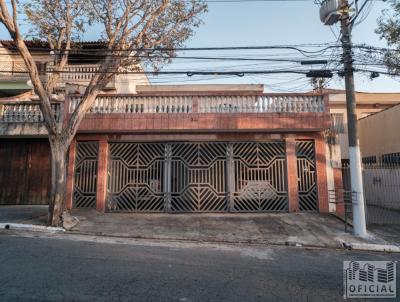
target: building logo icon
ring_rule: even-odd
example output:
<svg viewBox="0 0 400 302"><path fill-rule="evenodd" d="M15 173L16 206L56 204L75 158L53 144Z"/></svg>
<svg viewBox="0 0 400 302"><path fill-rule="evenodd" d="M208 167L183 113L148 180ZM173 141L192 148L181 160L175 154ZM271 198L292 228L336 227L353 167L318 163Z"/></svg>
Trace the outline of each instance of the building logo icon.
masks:
<svg viewBox="0 0 400 302"><path fill-rule="evenodd" d="M344 273L344 298L396 298L396 262L390 261L344 261L343 271Z"/></svg>

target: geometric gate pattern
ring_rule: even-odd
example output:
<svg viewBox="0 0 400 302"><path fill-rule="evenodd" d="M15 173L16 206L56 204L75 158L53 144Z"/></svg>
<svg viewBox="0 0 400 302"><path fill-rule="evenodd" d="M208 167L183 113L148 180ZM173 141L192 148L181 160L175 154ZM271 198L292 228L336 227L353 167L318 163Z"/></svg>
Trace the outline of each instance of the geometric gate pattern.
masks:
<svg viewBox="0 0 400 302"><path fill-rule="evenodd" d="M172 158L171 165L171 199L170 212L223 212L228 210L227 204L225 178L226 172L226 143L174 143L171 147L171 154Z"/></svg>
<svg viewBox="0 0 400 302"><path fill-rule="evenodd" d="M139 143L110 143L109 148L107 210L115 212L171 212L175 213L188 212L245 212L288 211L285 152L284 142L280 141L258 143L253 142L245 143L209 142Z"/></svg>
<svg viewBox="0 0 400 302"><path fill-rule="evenodd" d="M318 209L317 187L316 183L315 160L315 156L314 141L296 141L297 172L298 176L298 189L299 207L300 211L317 211Z"/></svg>
<svg viewBox="0 0 400 302"><path fill-rule="evenodd" d="M74 187L73 194L73 207L78 208L95 208L96 201L97 179L98 151L98 142L77 142L77 147L75 167Z"/></svg>
<svg viewBox="0 0 400 302"><path fill-rule="evenodd" d="M165 162L164 158L165 150L165 144L159 143L110 143L109 148L110 156L108 170L108 194L106 207L108 211L121 212L121 211L136 212L163 212L165 192L164 185L164 168Z"/></svg>
<svg viewBox="0 0 400 302"><path fill-rule="evenodd" d="M243 143L233 143L233 153L234 175L233 200L233 211L242 212L288 211L288 207L285 154L285 144L281 141L273 142L257 143L253 142Z"/></svg>

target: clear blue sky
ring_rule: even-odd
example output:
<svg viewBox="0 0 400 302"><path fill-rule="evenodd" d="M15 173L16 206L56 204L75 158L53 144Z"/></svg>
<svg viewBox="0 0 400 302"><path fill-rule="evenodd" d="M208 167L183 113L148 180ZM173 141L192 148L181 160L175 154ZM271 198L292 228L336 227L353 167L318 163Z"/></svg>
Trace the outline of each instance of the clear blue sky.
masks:
<svg viewBox="0 0 400 302"><path fill-rule="evenodd" d="M187 43L187 47L230 46L254 46L292 44L326 43L336 41L334 33L338 34L337 26L330 28L322 24L319 19L319 9L313 0L307 1L298 1L223 3L209 3L209 12L203 16L204 23L196 32L195 36ZM241 78L235 77L225 77L196 76L189 78L185 76L168 77L162 76L153 79L153 83L258 83L266 85L266 91L302 91L310 89L308 85L308 79L301 75L268 75L256 76L252 75ZM166 69L175 70L230 70L269 69L283 66L268 62L238 62L218 63L207 61L200 62L176 60ZM381 9L387 8L387 4L381 1L374 1L372 9L365 20L353 30L353 43L364 43L376 46L386 46L374 32L377 25L376 19L381 15ZM356 90L364 91L400 92L400 81L384 76L371 81L365 76L356 76ZM181 55L190 56L211 56L215 55L226 56L260 56L267 57L283 55L274 51L244 51L238 52L226 51L216 53L204 52L198 53L188 52ZM330 88L343 88L342 79L333 79L330 83ZM98 38L92 31L84 37L89 40L94 40ZM9 38L3 29L0 33L2 38ZM299 56L292 52L287 52L288 56Z"/></svg>

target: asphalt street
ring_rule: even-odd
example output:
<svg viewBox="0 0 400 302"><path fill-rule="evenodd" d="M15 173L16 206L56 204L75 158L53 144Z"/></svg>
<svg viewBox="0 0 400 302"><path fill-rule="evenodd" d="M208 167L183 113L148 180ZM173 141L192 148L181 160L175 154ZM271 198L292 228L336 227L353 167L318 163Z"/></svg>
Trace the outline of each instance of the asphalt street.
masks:
<svg viewBox="0 0 400 302"><path fill-rule="evenodd" d="M343 260L399 260L399 254L374 253L323 249L309 249L273 246L234 246L195 244L128 244L116 241L105 243L55 238L29 238L1 233L0 238L0 301L177 301L181 302L204 301L343 301ZM400 278L397 279L397 287L400 292Z"/></svg>

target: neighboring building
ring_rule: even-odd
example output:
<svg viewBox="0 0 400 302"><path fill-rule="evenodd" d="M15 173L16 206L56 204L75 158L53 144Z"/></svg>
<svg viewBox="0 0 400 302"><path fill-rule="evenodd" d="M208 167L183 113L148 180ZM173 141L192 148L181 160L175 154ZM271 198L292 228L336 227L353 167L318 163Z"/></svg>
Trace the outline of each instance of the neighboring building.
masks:
<svg viewBox="0 0 400 302"><path fill-rule="evenodd" d="M380 163L385 165L400 166L400 105L397 105L379 112L360 119L359 122L360 145L362 160L364 164L371 164Z"/></svg>
<svg viewBox="0 0 400 302"><path fill-rule="evenodd" d="M69 150L67 186L67 207L72 208L95 208L100 211L116 212L280 212L311 211L328 212L326 153L324 134L330 126L329 104L322 94L265 94L263 85L190 85L186 86L137 86L134 94L104 93L98 97L91 110L87 113ZM43 133L38 132L41 118L37 102L14 99L1 101L0 126L0 156L9 160L0 162L0 204L15 203L42 203L48 193L49 167L48 144ZM68 94L64 102L54 101L54 109L62 123L79 102L80 94Z"/></svg>
<svg viewBox="0 0 400 302"><path fill-rule="evenodd" d="M349 155L347 127L346 95L344 90L326 89L322 92L327 94L329 98L330 110L332 118L332 134L330 143L333 145L337 145L340 147L334 151L336 159L340 159L344 163L348 163ZM356 112L358 120L369 115L383 110L392 106L400 103L400 93L370 93L356 92Z"/></svg>
<svg viewBox="0 0 400 302"><path fill-rule="evenodd" d="M80 42L72 45L72 49L80 49L76 54L72 50L67 64L64 69L65 72L61 74L61 78L57 87L58 92L67 92L71 93L78 92L82 93L82 89L88 84L95 71L99 69L99 60L103 57L95 55L97 50L99 54L106 49L104 43L98 42ZM0 40L0 97L14 96L32 90L30 83L30 78L26 66L16 48L13 41ZM24 41L30 50L38 68L39 73L45 81L54 69L53 64L54 57L51 53L48 43L39 41ZM108 93L135 93L136 85L149 85L149 80L145 74L119 74L110 82L104 90Z"/></svg>

